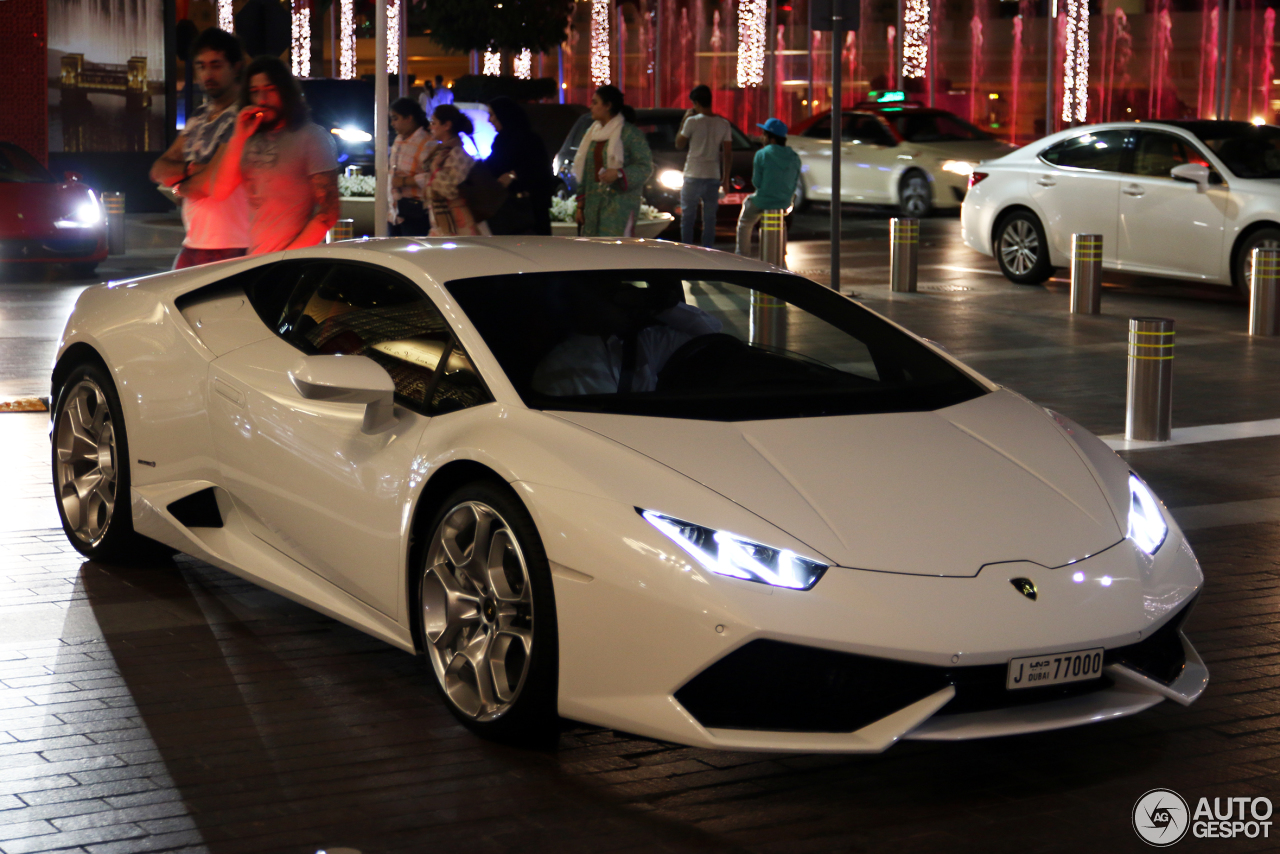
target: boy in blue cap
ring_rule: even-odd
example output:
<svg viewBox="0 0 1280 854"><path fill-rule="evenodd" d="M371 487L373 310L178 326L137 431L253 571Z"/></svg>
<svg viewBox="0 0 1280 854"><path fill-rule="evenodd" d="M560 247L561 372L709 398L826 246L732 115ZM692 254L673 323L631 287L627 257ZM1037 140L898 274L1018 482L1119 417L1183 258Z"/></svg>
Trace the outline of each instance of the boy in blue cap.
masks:
<svg viewBox="0 0 1280 854"><path fill-rule="evenodd" d="M800 172L800 160L798 154L786 145L788 126L774 116L756 126L764 132L765 146L754 155L752 180L756 191L744 201L737 226L736 253L742 255L749 254L752 230L766 210L785 210L791 205Z"/></svg>

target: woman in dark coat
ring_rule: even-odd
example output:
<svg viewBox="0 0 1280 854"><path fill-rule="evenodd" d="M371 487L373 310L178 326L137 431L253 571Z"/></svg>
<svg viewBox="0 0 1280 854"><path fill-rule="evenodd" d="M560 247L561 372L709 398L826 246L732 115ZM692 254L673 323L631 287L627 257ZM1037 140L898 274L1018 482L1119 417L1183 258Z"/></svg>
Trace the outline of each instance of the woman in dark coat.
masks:
<svg viewBox="0 0 1280 854"><path fill-rule="evenodd" d="M550 206L554 181L549 158L543 141L532 129L524 110L512 99L501 96L489 101L490 119L497 132L490 155L484 163L509 191L507 203L488 221L493 234L551 234Z"/></svg>

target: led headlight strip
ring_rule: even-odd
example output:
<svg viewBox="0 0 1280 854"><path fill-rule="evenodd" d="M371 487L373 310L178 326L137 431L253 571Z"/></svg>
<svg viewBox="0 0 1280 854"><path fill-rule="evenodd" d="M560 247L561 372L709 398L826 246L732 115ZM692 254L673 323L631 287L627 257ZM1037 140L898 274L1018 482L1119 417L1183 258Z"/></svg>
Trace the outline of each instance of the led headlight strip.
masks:
<svg viewBox="0 0 1280 854"><path fill-rule="evenodd" d="M810 590L828 569L826 565L798 556L790 550L775 548L743 539L732 534L698 525L652 511L636 508L643 518L689 553L704 568L716 574L788 589Z"/></svg>
<svg viewBox="0 0 1280 854"><path fill-rule="evenodd" d="M1164 518L1159 502L1146 484L1135 474L1131 472L1129 476L1130 506L1128 517L1128 538L1132 539L1136 545L1149 555L1154 555L1164 542L1168 533L1168 525Z"/></svg>

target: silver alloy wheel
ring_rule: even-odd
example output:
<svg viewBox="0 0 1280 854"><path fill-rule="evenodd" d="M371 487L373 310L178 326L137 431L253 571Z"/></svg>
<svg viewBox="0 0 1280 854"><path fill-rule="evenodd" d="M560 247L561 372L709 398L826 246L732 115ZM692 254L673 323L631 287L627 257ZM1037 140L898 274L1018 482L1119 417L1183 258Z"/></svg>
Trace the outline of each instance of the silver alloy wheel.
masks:
<svg viewBox="0 0 1280 854"><path fill-rule="evenodd" d="M1249 251L1244 254L1243 263L1243 268L1244 286L1246 293L1252 289L1252 274L1253 270L1252 249L1258 248L1265 249L1280 249L1280 240L1274 239L1265 239L1249 247Z"/></svg>
<svg viewBox="0 0 1280 854"><path fill-rule="evenodd" d="M531 584L527 565L516 537L504 519L492 507L471 500L450 509L432 536L428 549L420 596L422 623L429 658L445 692L462 713L479 722L500 718L515 703L525 682L532 654L534 613Z"/></svg>
<svg viewBox="0 0 1280 854"><path fill-rule="evenodd" d="M929 212L932 200L932 193L928 181L923 175L913 174L906 179L901 189L901 206L904 213L911 217L921 217Z"/></svg>
<svg viewBox="0 0 1280 854"><path fill-rule="evenodd" d="M55 488L66 520L74 535L83 543L93 547L101 541L111 522L117 499L117 446L114 427L105 394L95 381L85 377L66 394L65 403L58 415L54 439L56 451Z"/></svg>
<svg viewBox="0 0 1280 854"><path fill-rule="evenodd" d="M1038 236L1032 223L1023 218L1015 218L1006 225L1001 234L999 249L1001 259L1006 269L1018 276L1027 275L1036 265L1040 249Z"/></svg>

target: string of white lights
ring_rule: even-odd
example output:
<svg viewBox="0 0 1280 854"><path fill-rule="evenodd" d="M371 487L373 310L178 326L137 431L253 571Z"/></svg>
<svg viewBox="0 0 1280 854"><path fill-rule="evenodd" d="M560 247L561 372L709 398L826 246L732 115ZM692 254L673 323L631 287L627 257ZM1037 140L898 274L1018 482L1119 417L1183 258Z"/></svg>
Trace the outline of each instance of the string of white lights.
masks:
<svg viewBox="0 0 1280 854"><path fill-rule="evenodd" d="M903 57L902 73L905 78L924 78L927 74L929 51L930 5L928 0L906 0L904 12Z"/></svg>
<svg viewBox="0 0 1280 854"><path fill-rule="evenodd" d="M767 15L767 0L741 0L738 12L738 27L739 31L737 67L737 83L740 88L759 87L764 81L764 69L766 49Z"/></svg>
<svg viewBox="0 0 1280 854"><path fill-rule="evenodd" d="M592 84L598 86L610 83L611 79L610 16L610 0L592 0L591 32L590 41L590 73Z"/></svg>
<svg viewBox="0 0 1280 854"><path fill-rule="evenodd" d="M307 0L295 0L292 16L291 65L292 72L295 77L304 78L310 76L311 60L311 45L310 8L305 4Z"/></svg>
<svg viewBox="0 0 1280 854"><path fill-rule="evenodd" d="M514 62L514 70L516 78L527 79L531 79L532 75L532 53L530 49L524 48L516 58Z"/></svg>
<svg viewBox="0 0 1280 854"><path fill-rule="evenodd" d="M354 0L340 0L339 41L339 79L356 79L356 53L354 11Z"/></svg>
<svg viewBox="0 0 1280 854"><path fill-rule="evenodd" d="M402 4L400 0L388 0L386 5L387 27L387 68L389 73L398 73L400 62L400 53L401 31L400 17Z"/></svg>
<svg viewBox="0 0 1280 854"><path fill-rule="evenodd" d="M230 33L234 32L233 7L233 0L217 0L217 26L224 31Z"/></svg>
<svg viewBox="0 0 1280 854"><path fill-rule="evenodd" d="M1067 0L1063 70L1062 120L1066 122L1085 122L1087 117L1089 54L1089 15L1088 0Z"/></svg>
<svg viewBox="0 0 1280 854"><path fill-rule="evenodd" d="M486 76L501 76L501 54L497 51L486 50L483 55L483 60L482 73Z"/></svg>

